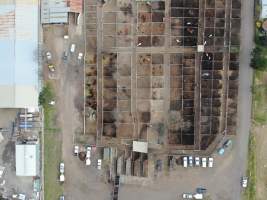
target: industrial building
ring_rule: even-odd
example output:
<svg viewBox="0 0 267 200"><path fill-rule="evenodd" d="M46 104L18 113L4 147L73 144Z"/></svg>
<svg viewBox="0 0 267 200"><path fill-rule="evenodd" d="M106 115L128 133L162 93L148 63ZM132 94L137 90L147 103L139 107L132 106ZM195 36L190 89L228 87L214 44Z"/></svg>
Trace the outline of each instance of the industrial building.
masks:
<svg viewBox="0 0 267 200"><path fill-rule="evenodd" d="M37 176L39 167L39 145L37 144L17 144L16 147L16 175L19 176Z"/></svg>
<svg viewBox="0 0 267 200"><path fill-rule="evenodd" d="M69 14L70 12L74 13L78 13L78 14L82 12L82 0L43 0L41 3L41 23L44 24L64 24L68 23L69 18Z"/></svg>
<svg viewBox="0 0 267 200"><path fill-rule="evenodd" d="M6 1L0 4L0 53L1 57L0 72L0 108L27 108L38 107L38 32L38 2L33 0L16 0L12 1Z"/></svg>
<svg viewBox="0 0 267 200"><path fill-rule="evenodd" d="M261 3L262 4L261 17L263 19L267 18L267 0L262 0Z"/></svg>

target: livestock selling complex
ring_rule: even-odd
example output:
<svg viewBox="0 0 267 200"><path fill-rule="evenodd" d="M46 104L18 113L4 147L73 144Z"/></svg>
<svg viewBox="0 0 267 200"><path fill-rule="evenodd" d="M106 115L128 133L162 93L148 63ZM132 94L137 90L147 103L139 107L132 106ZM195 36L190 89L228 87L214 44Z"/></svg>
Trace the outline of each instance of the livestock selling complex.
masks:
<svg viewBox="0 0 267 200"><path fill-rule="evenodd" d="M154 146L168 150L179 149L186 149L205 150L221 134L235 134L237 105L238 58L240 19L240 2L228 0L172 0L147 2L122 0L118 1L111 0L104 3L102 7L96 7L96 1L85 0L86 28L86 40L87 50L86 61L87 129L87 134L94 134L99 141L104 143L106 138L113 138L114 143L122 145L124 140L140 140L148 142L150 149Z"/></svg>

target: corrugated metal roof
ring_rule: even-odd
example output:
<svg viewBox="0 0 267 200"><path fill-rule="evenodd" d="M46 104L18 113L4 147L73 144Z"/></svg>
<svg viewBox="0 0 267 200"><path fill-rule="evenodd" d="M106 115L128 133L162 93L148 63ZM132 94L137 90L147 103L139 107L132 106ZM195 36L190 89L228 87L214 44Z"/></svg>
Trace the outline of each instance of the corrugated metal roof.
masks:
<svg viewBox="0 0 267 200"><path fill-rule="evenodd" d="M67 5L67 4L66 0L44 0L42 1L41 10L41 20L42 24L57 23L67 23L68 21L68 13L70 10L70 9Z"/></svg>
<svg viewBox="0 0 267 200"><path fill-rule="evenodd" d="M81 13L82 13L82 10L83 0L68 0L68 3L70 7L70 12Z"/></svg>
<svg viewBox="0 0 267 200"><path fill-rule="evenodd" d="M133 150L134 152L147 153L148 151L148 144L147 142L133 141Z"/></svg>
<svg viewBox="0 0 267 200"><path fill-rule="evenodd" d="M0 108L13 108L36 107L38 106L38 36L38 3L34 0L16 0L11 4L0 4L0 21L4 22L0 24L0 54L2 58L0 66Z"/></svg>
<svg viewBox="0 0 267 200"><path fill-rule="evenodd" d="M16 175L19 176L36 176L37 174L38 159L37 161L38 156L37 154L38 150L37 147L39 147L35 144L17 144L16 147Z"/></svg>
<svg viewBox="0 0 267 200"><path fill-rule="evenodd" d="M267 0L262 0L262 5L261 18L263 19L267 18Z"/></svg>

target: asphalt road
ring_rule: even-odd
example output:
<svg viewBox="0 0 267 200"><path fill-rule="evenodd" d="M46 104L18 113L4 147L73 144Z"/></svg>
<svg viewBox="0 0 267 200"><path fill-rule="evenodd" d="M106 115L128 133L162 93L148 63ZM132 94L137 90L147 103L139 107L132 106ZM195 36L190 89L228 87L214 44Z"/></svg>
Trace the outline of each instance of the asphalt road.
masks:
<svg viewBox="0 0 267 200"><path fill-rule="evenodd" d="M184 192L194 192L195 188L199 186L206 187L212 200L241 200L242 194L240 183L241 176L245 175L247 160L247 148L250 126L252 97L251 95L252 71L249 65L250 63L250 55L253 45L253 32L254 28L253 23L253 16L254 2L250 0L242 0L241 44L240 53L240 68L239 91L238 103L239 107L238 112L238 126L237 135L234 139L234 144L232 149L227 150L223 157L214 156L214 168L210 169L193 168L189 169L183 169L182 167L174 172L170 173L169 177L161 178L160 181L156 184L144 187L142 186L122 185L119 196L121 200L134 200L138 199L155 200L159 200L163 199L168 200L181 199L181 194Z"/></svg>

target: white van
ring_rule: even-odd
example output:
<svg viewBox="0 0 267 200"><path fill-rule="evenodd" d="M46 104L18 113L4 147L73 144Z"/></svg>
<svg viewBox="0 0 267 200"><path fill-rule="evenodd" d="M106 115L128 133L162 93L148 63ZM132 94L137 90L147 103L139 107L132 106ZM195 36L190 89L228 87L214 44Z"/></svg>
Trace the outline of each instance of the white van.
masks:
<svg viewBox="0 0 267 200"><path fill-rule="evenodd" d="M183 157L183 167L187 168L188 166L188 157L184 156L186 157Z"/></svg>
<svg viewBox="0 0 267 200"><path fill-rule="evenodd" d="M75 51L76 44L75 46L75 44L71 44L70 52L74 53Z"/></svg>

